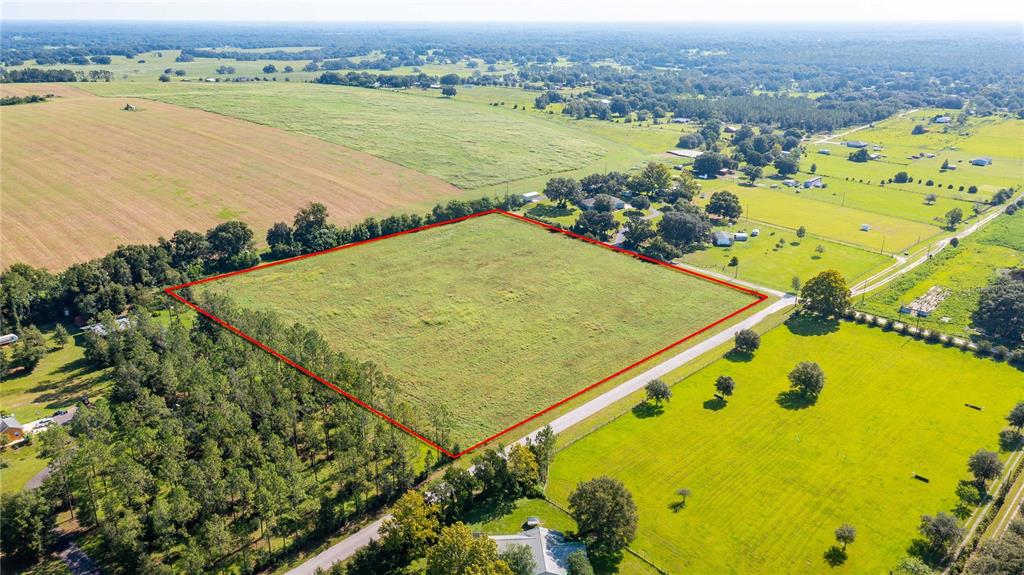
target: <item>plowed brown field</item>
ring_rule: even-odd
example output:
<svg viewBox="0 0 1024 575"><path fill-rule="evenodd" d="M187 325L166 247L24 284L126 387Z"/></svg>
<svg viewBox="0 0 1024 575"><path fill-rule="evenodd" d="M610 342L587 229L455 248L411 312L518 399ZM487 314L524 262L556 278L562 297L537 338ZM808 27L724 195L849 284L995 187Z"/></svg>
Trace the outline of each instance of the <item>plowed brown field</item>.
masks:
<svg viewBox="0 0 1024 575"><path fill-rule="evenodd" d="M47 102L3 107L0 125L0 263L4 266L19 261L56 270L103 254L123 243L150 243L179 229L202 231L223 220L240 219L250 224L261 242L267 228L275 221L290 221L297 209L313 200L326 204L334 222L346 223L374 214L425 208L432 201L457 196L461 191L446 182L372 156L315 138L200 111L151 101L96 97L66 85L4 85L3 95L56 94L60 97ZM128 101L137 107L137 111L122 111Z"/></svg>

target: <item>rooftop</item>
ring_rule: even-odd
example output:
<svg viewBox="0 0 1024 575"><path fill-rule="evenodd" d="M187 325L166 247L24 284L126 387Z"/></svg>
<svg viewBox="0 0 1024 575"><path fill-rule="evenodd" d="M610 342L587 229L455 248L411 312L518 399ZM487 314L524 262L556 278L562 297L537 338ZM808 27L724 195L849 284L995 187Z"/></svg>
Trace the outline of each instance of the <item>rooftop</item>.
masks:
<svg viewBox="0 0 1024 575"><path fill-rule="evenodd" d="M581 543L566 542L562 533L538 526L524 531L517 534L490 536L495 542L502 553L514 545L522 545L527 547L532 551L535 567L532 575L566 575L568 571L568 556L577 551L585 551L585 545Z"/></svg>

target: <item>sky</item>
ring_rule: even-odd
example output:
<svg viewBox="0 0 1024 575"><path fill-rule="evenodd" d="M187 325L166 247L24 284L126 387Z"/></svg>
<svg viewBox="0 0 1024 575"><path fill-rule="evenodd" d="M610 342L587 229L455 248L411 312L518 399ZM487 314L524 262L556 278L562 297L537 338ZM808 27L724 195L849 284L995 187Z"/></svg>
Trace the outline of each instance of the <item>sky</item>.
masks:
<svg viewBox="0 0 1024 575"><path fill-rule="evenodd" d="M1024 34L1024 1L1020 0L802 0L582 0L299 0L134 0L108 1L0 0L0 20L102 20L320 22L475 22L775 22L936 21L940 22L989 21L1020 24Z"/></svg>

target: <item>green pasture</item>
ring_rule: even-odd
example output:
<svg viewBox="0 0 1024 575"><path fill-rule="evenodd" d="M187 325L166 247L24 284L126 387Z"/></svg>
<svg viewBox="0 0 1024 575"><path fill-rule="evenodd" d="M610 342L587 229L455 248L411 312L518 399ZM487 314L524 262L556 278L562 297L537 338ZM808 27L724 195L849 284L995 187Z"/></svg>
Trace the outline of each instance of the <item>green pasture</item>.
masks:
<svg viewBox="0 0 1024 575"><path fill-rule="evenodd" d="M755 300L750 295L552 232L496 214L244 274L202 286L203 290L228 293L243 307L277 312L322 333L336 348L358 358L376 362L399 380L399 394L420 417L416 424L429 435L436 435L428 424L439 409L446 408L453 414L449 443L467 447Z"/></svg>
<svg viewBox="0 0 1024 575"><path fill-rule="evenodd" d="M1011 406L1024 397L1024 380L1018 370L1001 363L854 324L832 324L793 319L763 336L761 349L751 358L729 355L674 385L672 400L660 408L639 407L564 448L556 457L547 490L550 498L563 504L577 483L602 475L617 477L630 489L639 507L639 533L631 547L675 573L883 573L890 570L916 539L920 516L954 508L957 482L968 477L965 460L978 448L998 449L998 433ZM810 404L788 394L787 373L801 360L818 361L828 378L818 402ZM825 557L835 543L833 532L842 523L852 523L859 533L841 565L831 567ZM715 399L713 383L722 374L737 380L736 394L726 401ZM684 507L675 492L683 487L692 491ZM964 407L964 402L984 406L983 412ZM927 483L913 479L915 472L929 479Z"/></svg>
<svg viewBox="0 0 1024 575"><path fill-rule="evenodd" d="M531 113L463 103L455 99L418 97L389 91L314 84L287 83L209 84L176 82L163 85L87 84L88 88L103 96L147 98L200 109L306 134L362 151L444 179L466 189L522 178L539 177L589 164L608 154L610 144L544 120Z"/></svg>
<svg viewBox="0 0 1024 575"><path fill-rule="evenodd" d="M927 318L904 317L911 324L958 336L970 336L971 314L977 306L980 290L985 287L1003 271L1009 268L1024 266L1024 215L1018 214L1013 216L1001 216L973 235L962 241L957 248L948 247L927 262L896 279L858 304L859 309L888 317L897 318L900 306L924 294L934 285L950 289L950 294Z"/></svg>
<svg viewBox="0 0 1024 575"><path fill-rule="evenodd" d="M872 272L893 262L891 258L871 251L835 242L813 235L808 235L802 239L797 238L794 231L763 224L741 222L735 226L715 229L733 232L759 230L761 234L744 242L736 242L730 247L718 247L712 246L684 255L680 261L743 280L785 291L792 290L791 281L794 276L804 281L827 269L835 269L841 272L850 285ZM733 257L739 258L739 266L728 265ZM819 253L815 250L819 245L824 247L824 253ZM780 239L784 245L778 246Z"/></svg>
<svg viewBox="0 0 1024 575"><path fill-rule="evenodd" d="M908 220L898 217L835 204L831 201L816 201L784 188L770 189L763 184L754 188L742 185L735 179L727 178L703 182L705 198L696 200L701 204L705 203L714 191L725 189L738 195L744 208L744 217L759 222L766 222L794 230L804 225L810 233L830 239L853 244L871 250L893 253L902 251L941 232L938 226ZM871 225L871 231L861 231L861 224ZM830 188L824 192L832 193Z"/></svg>
<svg viewBox="0 0 1024 575"><path fill-rule="evenodd" d="M0 495L4 494L15 493L22 490L28 481L46 467L47 461L39 456L39 444L37 439L30 445L4 449L0 454Z"/></svg>

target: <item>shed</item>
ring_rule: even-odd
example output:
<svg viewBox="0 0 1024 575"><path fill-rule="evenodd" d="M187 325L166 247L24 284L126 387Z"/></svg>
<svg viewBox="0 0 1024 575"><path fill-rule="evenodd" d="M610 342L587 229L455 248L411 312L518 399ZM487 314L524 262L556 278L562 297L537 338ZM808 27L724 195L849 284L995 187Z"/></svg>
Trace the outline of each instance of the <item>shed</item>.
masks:
<svg viewBox="0 0 1024 575"><path fill-rule="evenodd" d="M970 163L976 166L987 166L992 164L992 159L989 157L980 157L978 158L970 159Z"/></svg>
<svg viewBox="0 0 1024 575"><path fill-rule="evenodd" d="M845 146L852 148L866 148L869 144L868 142L856 140L857 141L849 141L845 142Z"/></svg>
<svg viewBox="0 0 1024 575"><path fill-rule="evenodd" d="M723 231L716 231L712 233L712 243L716 246L723 247L727 247L732 245L733 241L729 234Z"/></svg>
<svg viewBox="0 0 1024 575"><path fill-rule="evenodd" d="M868 224L863 224L860 226L860 230L863 231L869 231L871 230L871 226Z"/></svg>
<svg viewBox="0 0 1024 575"><path fill-rule="evenodd" d="M521 197L527 202L539 202L542 198L541 192L528 192L522 194Z"/></svg>
<svg viewBox="0 0 1024 575"><path fill-rule="evenodd" d="M803 188L819 188L823 187L822 177L818 176L818 177L811 178L803 182Z"/></svg>
<svg viewBox="0 0 1024 575"><path fill-rule="evenodd" d="M791 187L797 187L799 184L796 180L792 179L787 179L782 181L783 185Z"/></svg>
<svg viewBox="0 0 1024 575"><path fill-rule="evenodd" d="M7 334L0 336L0 346L10 345L18 341L19 337L15 334Z"/></svg>
<svg viewBox="0 0 1024 575"><path fill-rule="evenodd" d="M743 232L738 232L734 234L733 239L736 241L747 241L749 237L747 233Z"/></svg>
<svg viewBox="0 0 1024 575"><path fill-rule="evenodd" d="M752 237L756 237L759 236L760 232L760 231L757 227L750 232L750 236Z"/></svg>
<svg viewBox="0 0 1024 575"><path fill-rule="evenodd" d="M0 419L0 434L1 434L7 437L9 443L14 443L22 441L24 438L24 428L13 415Z"/></svg>
<svg viewBox="0 0 1024 575"><path fill-rule="evenodd" d="M824 155L830 155L831 153L832 152L828 149L819 149L818 152L819 154Z"/></svg>

